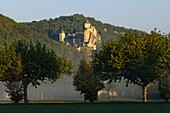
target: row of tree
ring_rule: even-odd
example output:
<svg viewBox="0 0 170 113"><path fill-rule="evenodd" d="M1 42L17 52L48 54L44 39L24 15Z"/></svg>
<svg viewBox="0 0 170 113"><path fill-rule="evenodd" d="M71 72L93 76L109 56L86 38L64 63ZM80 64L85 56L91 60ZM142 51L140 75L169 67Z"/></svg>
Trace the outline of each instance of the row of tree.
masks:
<svg viewBox="0 0 170 113"><path fill-rule="evenodd" d="M69 75L72 73L72 69L73 67L72 62L68 61L67 60L66 56L58 56L53 52L55 51L47 49L45 45L43 45L38 42L35 45L31 42L29 43L21 41L18 41L7 47L0 47L0 80L4 82L5 82L5 86L7 87L7 91L9 95L12 98L10 99L16 103L17 103L24 98L24 102L28 104L27 89L29 84L31 84L35 87L39 86L41 81L49 80L49 81L53 82L59 78L63 74Z"/></svg>
<svg viewBox="0 0 170 113"><path fill-rule="evenodd" d="M92 64L86 64L86 62L82 60L77 72L75 76L73 85L76 86L76 90L84 94L84 100L88 99L92 102L97 99L96 93L104 87L103 84L106 80L109 83L113 81L120 81L125 78L126 86L132 83L140 86L143 90L143 102L147 102L147 90L150 85L158 81L159 81L159 85L160 95L168 101L170 97L170 42L170 38L154 31L152 31L151 34L125 34L125 36L117 40L112 40L106 43L103 43L101 50L95 54L91 63Z"/></svg>
<svg viewBox="0 0 170 113"><path fill-rule="evenodd" d="M145 34L147 33L141 34L125 34L125 36L117 40L113 40L108 42L109 43L104 43L102 48L94 57L92 63L94 67L96 73L102 77L102 80L110 80L108 81L117 80L121 80L122 78L126 80L126 85L131 84L131 83L136 84L142 87L143 91L143 101L147 103L147 89L150 85L158 80L163 76L165 75L164 73L170 70L170 41L169 37L160 34L155 31L152 31L151 34Z"/></svg>
<svg viewBox="0 0 170 113"><path fill-rule="evenodd" d="M120 81L125 78L126 86L132 83L140 86L143 90L143 101L147 103L147 88L156 81L160 81L159 88L161 92L161 96L166 99L167 102L170 97L170 86L169 81L170 77L170 38L154 31L152 31L151 34L126 34L118 40L113 40L103 43L101 50L96 52L92 59L91 63L87 63L85 60L81 60L79 67L73 78L73 85L75 86L75 90L80 91L84 96L84 101L88 100L92 102L96 101L98 97L97 92L103 89L106 80L108 84L114 81ZM7 47L0 47L0 80L4 82L6 87L7 87L7 91L11 98L11 100L17 103L24 98L24 102L27 103L28 102L27 91L28 84L31 84L35 87L39 86L41 81L50 80L52 83L56 80L63 74L69 75L73 73L72 72L73 67L72 62L68 61L67 60L66 56L57 56L53 50L47 49L45 45L43 45L38 42L34 44L32 43L18 41Z"/></svg>

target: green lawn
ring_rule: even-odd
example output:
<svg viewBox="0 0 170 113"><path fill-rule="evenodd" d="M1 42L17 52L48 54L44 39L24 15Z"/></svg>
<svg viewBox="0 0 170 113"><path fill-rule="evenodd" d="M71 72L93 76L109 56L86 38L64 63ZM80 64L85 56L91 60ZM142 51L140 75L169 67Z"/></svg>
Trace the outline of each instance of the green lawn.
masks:
<svg viewBox="0 0 170 113"><path fill-rule="evenodd" d="M170 103L145 103L132 103L124 102L122 103L101 103L91 104L73 103L69 103L51 104L47 104L49 103L43 104L17 104L19 105L11 104L1 104L0 107L0 113L170 113Z"/></svg>

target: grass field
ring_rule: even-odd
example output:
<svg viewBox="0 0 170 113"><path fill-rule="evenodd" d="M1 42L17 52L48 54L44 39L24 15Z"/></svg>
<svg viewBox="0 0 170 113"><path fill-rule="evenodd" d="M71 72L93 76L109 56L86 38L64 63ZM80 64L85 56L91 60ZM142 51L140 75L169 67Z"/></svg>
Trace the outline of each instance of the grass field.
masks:
<svg viewBox="0 0 170 113"><path fill-rule="evenodd" d="M74 103L48 103L42 104L44 103L26 104L0 104L0 113L170 113L170 103L160 103L156 102L152 103L146 103L132 102L134 103L126 102L116 102L114 103L98 103L92 104Z"/></svg>

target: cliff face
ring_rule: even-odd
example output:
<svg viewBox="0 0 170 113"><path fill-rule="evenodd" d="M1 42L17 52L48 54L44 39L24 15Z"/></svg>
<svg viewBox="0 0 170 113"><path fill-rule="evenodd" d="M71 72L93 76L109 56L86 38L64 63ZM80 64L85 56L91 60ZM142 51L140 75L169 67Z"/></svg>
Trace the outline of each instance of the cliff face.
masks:
<svg viewBox="0 0 170 113"><path fill-rule="evenodd" d="M86 21L84 25L84 29L85 27L84 32L84 42L87 43L87 47L92 48L95 50L96 48L96 43L99 42L100 44L101 40L101 37L98 33L95 27L96 26L90 25L92 24L88 21Z"/></svg>

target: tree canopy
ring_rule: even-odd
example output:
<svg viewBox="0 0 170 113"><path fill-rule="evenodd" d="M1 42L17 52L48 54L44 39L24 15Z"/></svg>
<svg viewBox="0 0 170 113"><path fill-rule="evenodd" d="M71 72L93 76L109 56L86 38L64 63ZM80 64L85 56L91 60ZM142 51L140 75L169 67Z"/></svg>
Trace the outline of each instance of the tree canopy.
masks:
<svg viewBox="0 0 170 113"><path fill-rule="evenodd" d="M14 100L14 103L18 103L21 99L22 101L23 95L21 79L22 77L21 75L23 67L22 66L21 55L17 53L16 52L14 47L12 46L8 46L10 47L6 47L0 48L0 71L1 75L0 78L1 78L0 80L3 81L7 89L6 90L6 91L10 97L13 102Z"/></svg>
<svg viewBox="0 0 170 113"><path fill-rule="evenodd" d="M15 50L15 48L11 47L0 47L0 54L1 52L0 57L0 78L1 78L0 80L3 81L7 80L8 78L13 77L20 75L20 74L22 71L21 58L20 54L17 54Z"/></svg>
<svg viewBox="0 0 170 113"><path fill-rule="evenodd" d="M76 74L75 74L73 78L74 82L73 80L73 85L74 85L76 90L79 91L80 91L81 94L84 94L84 99L86 103L86 100L90 100L88 101L93 102L97 100L98 98L98 91L102 90L104 87L104 86L103 82L99 79L100 77L95 75L93 71L92 66L84 60L81 60L79 67Z"/></svg>
<svg viewBox="0 0 170 113"><path fill-rule="evenodd" d="M154 31L150 33L152 34L127 34L123 37L118 40L114 40L107 42L109 43L104 43L102 49L94 56L93 60L93 64L94 68L98 73L102 73L102 78L105 80L115 80L123 78L126 79L126 84L134 83L142 87L143 91L143 101L147 102L147 89L152 83L158 79L163 72L164 65L169 62L167 62L167 58L169 58L170 48L170 46L169 39L161 34Z"/></svg>
<svg viewBox="0 0 170 113"><path fill-rule="evenodd" d="M46 80L54 81L58 79L62 74L66 74L69 75L72 73L72 69L73 67L72 62L68 61L67 60L66 56L57 56L51 48L51 50L46 48L46 46L41 44L42 43L38 42L36 44L24 42L22 41L18 41L14 43L13 46L16 47L16 52L21 55L23 69L22 74L22 81L24 88L24 98L25 102L28 102L27 97L27 88L29 84L31 84L35 87L36 87L41 84L40 83L40 82Z"/></svg>

